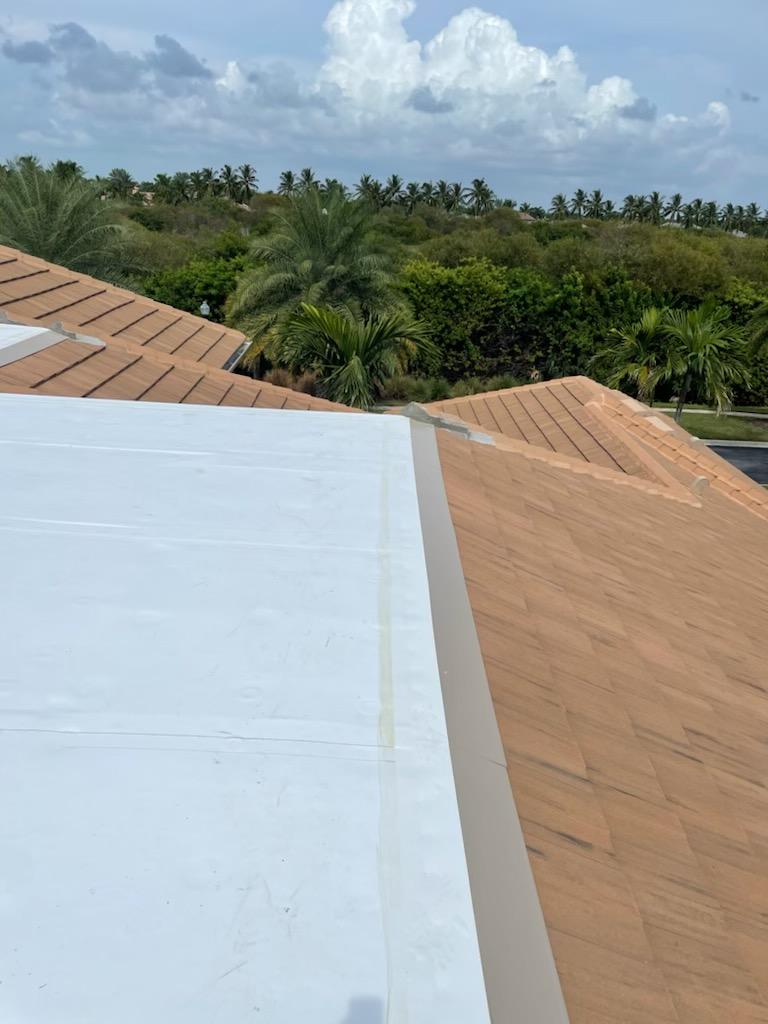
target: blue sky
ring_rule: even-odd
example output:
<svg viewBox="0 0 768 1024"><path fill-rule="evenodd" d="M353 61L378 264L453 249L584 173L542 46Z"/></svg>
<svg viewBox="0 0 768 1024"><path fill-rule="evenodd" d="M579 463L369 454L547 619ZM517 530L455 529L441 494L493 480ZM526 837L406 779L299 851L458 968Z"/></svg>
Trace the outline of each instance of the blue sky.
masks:
<svg viewBox="0 0 768 1024"><path fill-rule="evenodd" d="M0 21L0 159L31 150L46 159L75 157L94 173L125 165L141 178L160 171L247 161L255 165L264 188L274 183L281 168L311 165L320 174L354 180L363 172L384 176L396 170L408 179L485 177L503 195L545 203L555 191L600 187L615 198L650 189L768 205L768 133L765 116L768 94L762 49L767 20L764 0L736 0L727 6L713 0L647 0L642 6L590 0L578 3L490 0L481 8L446 0L265 0L221 15L217 6L143 0L113 8L91 0L70 3L64 20L59 2L7 0Z"/></svg>

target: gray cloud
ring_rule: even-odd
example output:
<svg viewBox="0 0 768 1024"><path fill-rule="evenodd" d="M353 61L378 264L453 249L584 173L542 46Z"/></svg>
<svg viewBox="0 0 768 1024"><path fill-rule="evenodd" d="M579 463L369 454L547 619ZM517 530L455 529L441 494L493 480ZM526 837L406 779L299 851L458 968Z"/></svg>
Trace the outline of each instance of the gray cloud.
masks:
<svg viewBox="0 0 768 1024"><path fill-rule="evenodd" d="M8 39L3 42L2 51L3 55L9 59L21 63L44 65L50 63L54 57L53 51L47 44L37 41L32 41L15 43Z"/></svg>
<svg viewBox="0 0 768 1024"><path fill-rule="evenodd" d="M407 105L416 110L424 113L437 114L452 112L454 106L451 102L444 100L439 100L434 94L429 86L422 86L413 91L407 101Z"/></svg>
<svg viewBox="0 0 768 1024"><path fill-rule="evenodd" d="M760 98L759 96L749 93L748 91L742 90L740 94L740 98L742 102L749 103L755 103L759 102Z"/></svg>
<svg viewBox="0 0 768 1024"><path fill-rule="evenodd" d="M92 92L105 93L123 93L131 90L138 85L144 65L141 59L127 52L114 50L105 43L96 39L79 24L70 22L51 26L48 44L63 65L65 79L69 84Z"/></svg>
<svg viewBox="0 0 768 1024"><path fill-rule="evenodd" d="M657 109L656 105L651 103L646 97L640 97L631 104L620 108L619 112L622 117L626 119L650 122L655 120L657 115Z"/></svg>
<svg viewBox="0 0 768 1024"><path fill-rule="evenodd" d="M171 36L158 34L155 38L155 51L148 53L145 57L146 66L153 70L172 77L207 79L212 77L212 72L196 57Z"/></svg>

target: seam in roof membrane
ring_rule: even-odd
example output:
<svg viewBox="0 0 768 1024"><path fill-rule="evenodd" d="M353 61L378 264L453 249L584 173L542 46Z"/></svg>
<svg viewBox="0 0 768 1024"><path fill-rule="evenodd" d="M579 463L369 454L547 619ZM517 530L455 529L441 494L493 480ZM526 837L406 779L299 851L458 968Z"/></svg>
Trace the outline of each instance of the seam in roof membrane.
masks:
<svg viewBox="0 0 768 1024"><path fill-rule="evenodd" d="M567 1024L568 1017L508 777L507 769L448 505L434 427L411 420L411 439L437 658L466 859L489 1008L494 1024L516 1021L527 1024Z"/></svg>

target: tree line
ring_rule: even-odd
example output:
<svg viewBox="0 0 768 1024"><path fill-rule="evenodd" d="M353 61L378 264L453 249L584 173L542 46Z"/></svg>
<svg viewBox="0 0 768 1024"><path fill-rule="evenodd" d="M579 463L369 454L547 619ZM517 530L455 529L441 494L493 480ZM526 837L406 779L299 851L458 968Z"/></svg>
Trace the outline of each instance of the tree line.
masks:
<svg viewBox="0 0 768 1024"><path fill-rule="evenodd" d="M761 403L768 400L768 361L749 345L768 306L768 241L730 237L726 232L664 231L660 226L683 216L681 202L656 196L635 205L624 220L605 212L603 197L575 194L555 216L521 218L511 202L500 203L482 178L465 190L460 183L404 183L394 174L383 183L365 174L353 190L333 179L320 180L310 169L281 175L279 193L259 193L256 173L249 164L183 175L158 176L152 183L128 181L119 167L104 179L87 179L76 161L58 161L44 168L34 157L23 157L0 168L0 243L133 288L164 302L240 326L252 342L244 363L253 374L291 375L282 382L308 381L326 396L365 407L383 396L437 398L460 389L481 390L495 377L498 387L529 380L532 373L546 377L586 371L648 399L658 390L665 398L681 382L680 336L671 331L675 315L698 314L688 334L703 339L708 361L720 357L721 368L691 377L690 395L724 404L732 396ZM638 325L655 315L653 345ZM183 190L184 199L167 199L165 187Z"/></svg>
<svg viewBox="0 0 768 1024"><path fill-rule="evenodd" d="M714 229L759 236L768 236L768 211L754 201L747 204L719 203L699 197L687 200L679 192L667 197L656 191L645 194L627 194L619 206L600 189L589 191L579 188L570 197L564 193L555 194L547 208L498 196L483 177L474 178L468 186L459 181L406 181L395 172L383 181L367 173L351 188L337 178L320 178L310 166L299 171L285 170L280 174L275 193L290 199L312 188L326 194L336 190L346 197L366 200L374 210L398 207L411 215L419 206L442 209L450 213L480 215L496 208L509 208L536 220L618 220L697 230ZM172 205L199 202L213 197L247 205L260 188L255 166L245 163L238 166L224 164L219 170L209 166L197 170L157 174L153 180L139 181L125 168L114 168L106 175L91 180L103 196L123 201L154 202ZM73 160L58 160L49 166L51 173L85 180L85 170ZM0 168L7 174L15 168L41 165L35 156L22 156Z"/></svg>

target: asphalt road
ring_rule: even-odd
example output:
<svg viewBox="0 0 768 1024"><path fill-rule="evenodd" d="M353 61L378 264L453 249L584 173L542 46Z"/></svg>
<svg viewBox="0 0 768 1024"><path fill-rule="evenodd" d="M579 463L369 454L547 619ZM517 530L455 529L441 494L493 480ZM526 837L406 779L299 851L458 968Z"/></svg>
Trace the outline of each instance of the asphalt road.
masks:
<svg viewBox="0 0 768 1024"><path fill-rule="evenodd" d="M768 485L768 444L743 442L738 444L731 444L718 442L709 445L715 452L760 484Z"/></svg>

